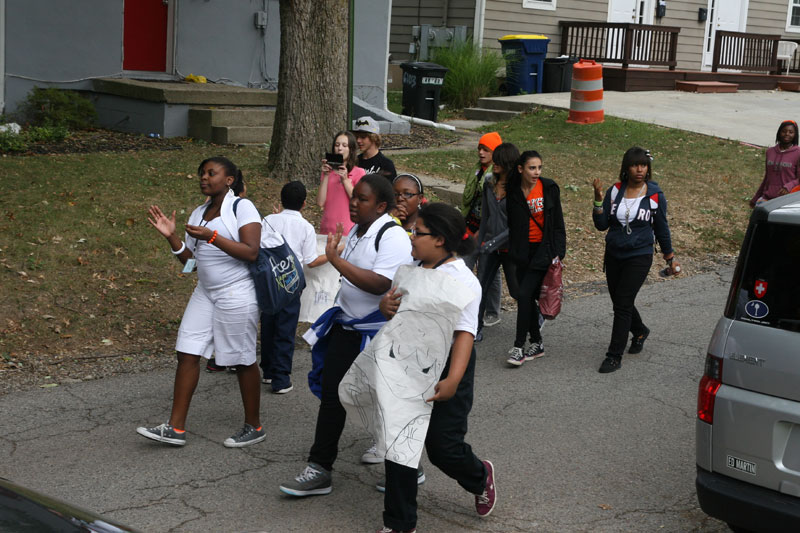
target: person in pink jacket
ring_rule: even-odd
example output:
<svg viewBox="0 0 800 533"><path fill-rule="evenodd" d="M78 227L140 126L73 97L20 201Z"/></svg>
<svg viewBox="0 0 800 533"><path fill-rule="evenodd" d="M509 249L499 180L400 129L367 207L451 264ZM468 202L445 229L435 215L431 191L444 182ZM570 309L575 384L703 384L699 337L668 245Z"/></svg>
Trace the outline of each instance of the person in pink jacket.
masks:
<svg viewBox="0 0 800 533"><path fill-rule="evenodd" d="M753 207L763 201L769 200L786 194L800 184L800 148L798 144L798 127L796 122L792 120L786 120L780 124L776 137L776 145L768 149L766 155L766 168L764 177L759 187L750 202L750 206Z"/></svg>
<svg viewBox="0 0 800 533"><path fill-rule="evenodd" d="M340 131L334 137L331 152L342 155L344 163L335 168L326 160L322 161L320 184L317 200L317 204L324 209L320 225L320 234L335 234L337 230L337 224L341 224L345 233L349 231L354 224L350 219L350 200L357 182L365 175L364 169L357 166L356 161L356 138L350 131Z"/></svg>

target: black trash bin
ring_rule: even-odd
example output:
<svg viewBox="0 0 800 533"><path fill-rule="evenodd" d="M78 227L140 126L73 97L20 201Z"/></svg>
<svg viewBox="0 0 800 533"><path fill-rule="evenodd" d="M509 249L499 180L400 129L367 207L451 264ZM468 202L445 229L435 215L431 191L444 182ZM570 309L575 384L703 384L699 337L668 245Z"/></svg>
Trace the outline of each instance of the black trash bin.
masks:
<svg viewBox="0 0 800 533"><path fill-rule="evenodd" d="M572 67L578 60L577 58L561 57L556 58L549 58L544 60L543 73L544 77L543 82L543 93L563 92L571 91L572 72Z"/></svg>
<svg viewBox="0 0 800 533"><path fill-rule="evenodd" d="M438 113L441 89L448 69L440 65L426 62L407 62L400 65L403 72L403 91L402 100L403 114L436 122Z"/></svg>

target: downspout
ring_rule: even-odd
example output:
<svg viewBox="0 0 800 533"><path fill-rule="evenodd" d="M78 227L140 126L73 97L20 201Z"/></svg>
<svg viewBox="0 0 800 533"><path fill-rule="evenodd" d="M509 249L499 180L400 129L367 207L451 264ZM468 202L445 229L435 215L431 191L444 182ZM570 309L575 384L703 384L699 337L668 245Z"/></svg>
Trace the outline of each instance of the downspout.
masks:
<svg viewBox="0 0 800 533"><path fill-rule="evenodd" d="M5 0L0 0L0 113L5 112L5 30Z"/></svg>
<svg viewBox="0 0 800 533"><path fill-rule="evenodd" d="M355 24L354 17L355 5L355 0L349 0L348 27L348 72L347 89L348 93L347 108L347 123L345 129L348 130L352 129L353 119L354 78L354 34Z"/></svg>
<svg viewBox="0 0 800 533"><path fill-rule="evenodd" d="M485 0L476 0L474 21L473 28L473 42L480 48L482 49L484 28L485 6Z"/></svg>
<svg viewBox="0 0 800 533"><path fill-rule="evenodd" d="M449 0L443 0L443 11L442 26L446 27L448 24L449 2Z"/></svg>

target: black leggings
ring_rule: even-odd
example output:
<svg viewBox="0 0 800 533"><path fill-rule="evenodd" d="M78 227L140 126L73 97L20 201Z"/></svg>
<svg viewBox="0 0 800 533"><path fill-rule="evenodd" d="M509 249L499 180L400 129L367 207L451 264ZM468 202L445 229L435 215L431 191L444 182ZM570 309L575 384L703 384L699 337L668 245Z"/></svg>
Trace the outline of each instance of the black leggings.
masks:
<svg viewBox="0 0 800 533"><path fill-rule="evenodd" d="M649 253L624 259L618 259L609 254L605 255L605 270L608 288L613 305L614 316L611 339L608 349L607 355L621 358L627 344L629 332L636 336L642 335L646 330L639 313L634 304L636 297L648 274L652 264L653 255Z"/></svg>
<svg viewBox="0 0 800 533"><path fill-rule="evenodd" d="M526 336L530 335L530 339L533 344L542 341L539 324L539 311L538 300L542 283L546 270L531 270L528 266L538 250L541 243L529 243L527 263L519 263L515 264L518 286L516 332L515 336L514 347L524 348Z"/></svg>

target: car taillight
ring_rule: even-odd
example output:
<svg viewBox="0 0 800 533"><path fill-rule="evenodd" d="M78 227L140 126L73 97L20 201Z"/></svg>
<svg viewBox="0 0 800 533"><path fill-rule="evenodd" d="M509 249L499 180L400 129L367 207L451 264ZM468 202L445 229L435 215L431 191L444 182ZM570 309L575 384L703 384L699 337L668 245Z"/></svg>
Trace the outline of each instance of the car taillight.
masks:
<svg viewBox="0 0 800 533"><path fill-rule="evenodd" d="M704 374L700 381L697 402L697 415L699 419L709 424L713 424L713 418L715 397L722 383L722 359L708 354L706 360Z"/></svg>

